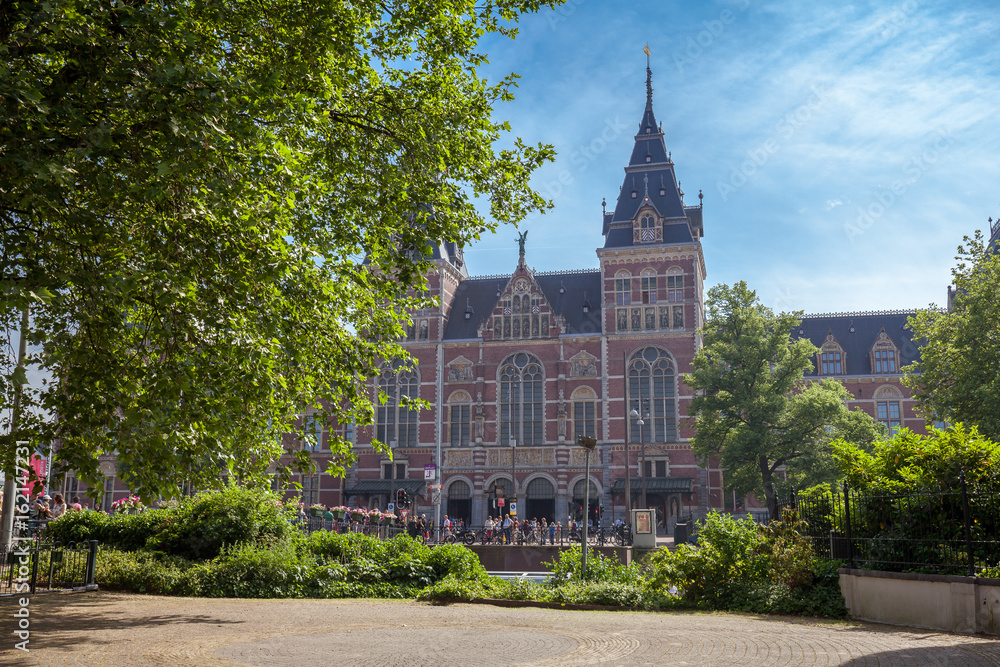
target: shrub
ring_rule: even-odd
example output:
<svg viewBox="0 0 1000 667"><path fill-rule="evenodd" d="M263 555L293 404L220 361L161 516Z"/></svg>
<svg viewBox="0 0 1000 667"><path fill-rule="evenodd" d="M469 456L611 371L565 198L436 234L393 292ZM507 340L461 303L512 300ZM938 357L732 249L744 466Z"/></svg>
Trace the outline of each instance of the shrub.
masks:
<svg viewBox="0 0 1000 667"><path fill-rule="evenodd" d="M598 552L588 551L586 581L603 582L633 583L639 579L640 575L638 567L633 564L627 566L621 564L616 555L605 557ZM559 552L553 561L542 563L553 573L548 583L552 586L557 586L571 580L582 580L582 550L580 546L575 545L570 548Z"/></svg>
<svg viewBox="0 0 1000 667"><path fill-rule="evenodd" d="M300 555L293 544L288 541L276 541L265 545L246 543L223 548L222 554L213 561L196 565L188 571L192 586L199 596L210 597L266 598L302 597L307 593L310 569L315 565L314 559Z"/></svg>
<svg viewBox="0 0 1000 667"><path fill-rule="evenodd" d="M104 543L104 527L110 517L100 512L84 511L71 511L49 523L45 530L45 536L57 542L64 544L81 542L96 539Z"/></svg>
<svg viewBox="0 0 1000 667"><path fill-rule="evenodd" d="M433 569L436 580L448 576L452 576L466 580L481 580L489 576L480 562L478 556L463 545L457 544L447 544L437 546L430 550L428 563Z"/></svg>
<svg viewBox="0 0 1000 667"><path fill-rule="evenodd" d="M216 558L226 546L263 540L288 538L295 532L281 508L276 505L274 496L269 492L233 486L223 490L200 493L192 499L184 502L175 510L161 510L168 513L168 519L147 542L148 547L194 560Z"/></svg>

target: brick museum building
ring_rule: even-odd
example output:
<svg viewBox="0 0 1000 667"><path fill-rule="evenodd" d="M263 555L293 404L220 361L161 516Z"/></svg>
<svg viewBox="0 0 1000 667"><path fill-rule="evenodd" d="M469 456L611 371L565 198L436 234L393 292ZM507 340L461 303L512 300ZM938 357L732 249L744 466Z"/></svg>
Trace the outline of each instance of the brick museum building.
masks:
<svg viewBox="0 0 1000 667"><path fill-rule="evenodd" d="M658 509L667 530L681 517L734 507L724 490L726 477L713 461L701 466L688 445L693 434L687 415L692 391L682 382L700 342L697 330L704 320L704 286L708 275L702 245L706 233L701 194L690 204L678 184L678 171L654 114L650 73L647 67L646 99L616 202L606 206L600 221L604 242L596 251L600 268L553 272L534 271L530 244L522 234L518 256L510 257L510 274L473 277L459 247L445 242L435 249L429 283L440 305L413 314L405 345L418 363L412 372L387 366L375 383L391 397L410 396L430 401L431 407L418 412L399 407L397 399L376 409L376 426L351 432L359 460L345 479L320 473L300 477L305 502L386 507L393 492L405 488L414 500L412 511L432 517L438 493L443 514L480 526L488 516L504 513L515 495L520 517L565 521L582 516L585 485L584 450L575 443L579 435L596 437L599 446L591 457L590 512L602 512L604 524L624 516L626 476L636 508L645 477L646 505ZM808 315L791 335L810 339L817 347L814 376L837 377L855 397L849 407L860 407L893 430L903 426L922 432L925 426L901 381L901 368L919 355L905 324L910 311ZM107 460L103 506L127 494ZM321 472L330 458L323 433L316 431L320 442L313 455ZM373 436L392 446L393 460L370 447Z"/></svg>

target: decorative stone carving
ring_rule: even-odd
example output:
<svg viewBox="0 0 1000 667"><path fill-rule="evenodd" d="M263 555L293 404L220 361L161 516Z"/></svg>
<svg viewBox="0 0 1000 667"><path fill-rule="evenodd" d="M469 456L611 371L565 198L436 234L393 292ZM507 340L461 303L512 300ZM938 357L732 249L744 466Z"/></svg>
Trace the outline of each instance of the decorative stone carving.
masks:
<svg viewBox="0 0 1000 667"><path fill-rule="evenodd" d="M885 385L876 389L873 395L876 398L884 397L891 398L902 398L902 392L896 387L889 385Z"/></svg>
<svg viewBox="0 0 1000 667"><path fill-rule="evenodd" d="M571 377L597 377L598 373L596 357L584 351L582 351L570 358L571 364Z"/></svg>
<svg viewBox="0 0 1000 667"><path fill-rule="evenodd" d="M554 466L555 462L554 451L550 448L533 448L517 447L516 465L524 467ZM491 448L487 450L487 466L495 468L509 468L511 464L511 448L507 447Z"/></svg>
<svg viewBox="0 0 1000 667"><path fill-rule="evenodd" d="M473 381L473 362L462 355L449 364L448 369L448 381L461 382Z"/></svg>
<svg viewBox="0 0 1000 667"><path fill-rule="evenodd" d="M468 449L452 449L450 450L445 450L445 467L452 468L471 467L473 464L472 456L473 452Z"/></svg>

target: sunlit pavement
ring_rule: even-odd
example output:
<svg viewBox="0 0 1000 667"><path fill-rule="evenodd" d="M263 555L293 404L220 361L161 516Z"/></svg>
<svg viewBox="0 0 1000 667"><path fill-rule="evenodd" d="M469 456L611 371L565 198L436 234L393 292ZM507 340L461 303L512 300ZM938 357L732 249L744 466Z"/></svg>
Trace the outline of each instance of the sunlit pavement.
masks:
<svg viewBox="0 0 1000 667"><path fill-rule="evenodd" d="M55 665L478 665L550 664L667 665L959 665L966 667L1000 664L1000 640L989 638L852 623L728 614L603 612L505 608L467 604L439 606L409 601L253 600L171 598L100 593L38 594L30 603L30 653L11 650L16 638L6 630L0 664ZM14 628L15 602L9 598L0 600L3 627Z"/></svg>

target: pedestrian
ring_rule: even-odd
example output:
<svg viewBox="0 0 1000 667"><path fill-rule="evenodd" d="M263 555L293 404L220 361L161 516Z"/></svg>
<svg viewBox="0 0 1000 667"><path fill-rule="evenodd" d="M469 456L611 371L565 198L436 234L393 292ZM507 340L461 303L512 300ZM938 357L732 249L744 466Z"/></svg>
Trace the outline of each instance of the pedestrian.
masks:
<svg viewBox="0 0 1000 667"><path fill-rule="evenodd" d="M54 498L51 510L53 519L56 519L65 514L68 508L61 494L57 493Z"/></svg>
<svg viewBox="0 0 1000 667"><path fill-rule="evenodd" d="M548 531L548 527L547 522L544 516L540 523L539 536L541 545L545 545Z"/></svg>
<svg viewBox="0 0 1000 667"><path fill-rule="evenodd" d="M550 523L548 528L549 532L550 544L555 545L556 532L558 524L555 522Z"/></svg>
<svg viewBox="0 0 1000 667"><path fill-rule="evenodd" d="M505 540L507 544L511 543L513 521L508 513L503 522L502 527L504 535Z"/></svg>
<svg viewBox="0 0 1000 667"><path fill-rule="evenodd" d="M446 538L450 536L452 531L453 523L450 519L448 515L445 515L443 521L444 537Z"/></svg>

